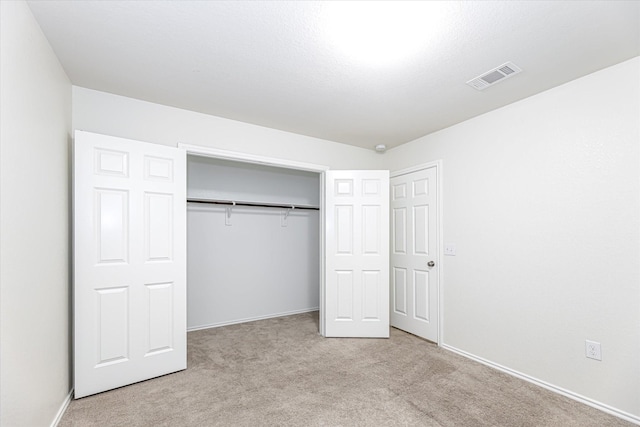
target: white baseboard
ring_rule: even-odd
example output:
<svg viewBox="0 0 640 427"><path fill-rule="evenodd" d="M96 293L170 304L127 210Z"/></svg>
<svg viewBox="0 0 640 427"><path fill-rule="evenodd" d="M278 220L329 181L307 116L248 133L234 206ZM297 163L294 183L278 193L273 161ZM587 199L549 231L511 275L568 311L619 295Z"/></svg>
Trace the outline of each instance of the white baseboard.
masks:
<svg viewBox="0 0 640 427"><path fill-rule="evenodd" d="M554 385L522 373L490 361L443 343L441 347L470 359L511 375L559 394L607 413L640 426L640 417L623 411L573 392Z"/></svg>
<svg viewBox="0 0 640 427"><path fill-rule="evenodd" d="M311 308L272 314L261 316L234 320L222 322L211 324L188 327L187 332L219 327L261 320L286 316L291 315L299 314L316 311L320 309L317 307Z"/></svg>
<svg viewBox="0 0 640 427"><path fill-rule="evenodd" d="M51 427L57 427L68 407L72 399L73 393L74 392L73 387L62 403L60 408L51 424Z"/></svg>

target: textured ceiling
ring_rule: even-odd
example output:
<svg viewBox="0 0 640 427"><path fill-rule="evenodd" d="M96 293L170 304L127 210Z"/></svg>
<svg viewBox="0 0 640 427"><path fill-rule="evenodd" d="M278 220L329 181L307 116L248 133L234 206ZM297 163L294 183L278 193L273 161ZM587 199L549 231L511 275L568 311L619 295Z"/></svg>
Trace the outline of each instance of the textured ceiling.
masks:
<svg viewBox="0 0 640 427"><path fill-rule="evenodd" d="M177 1L32 1L28 4L74 85L368 148L381 143L393 147L630 58L640 55L640 1L617 1L311 2ZM471 88L464 82L508 61L515 63L524 72L480 92Z"/></svg>

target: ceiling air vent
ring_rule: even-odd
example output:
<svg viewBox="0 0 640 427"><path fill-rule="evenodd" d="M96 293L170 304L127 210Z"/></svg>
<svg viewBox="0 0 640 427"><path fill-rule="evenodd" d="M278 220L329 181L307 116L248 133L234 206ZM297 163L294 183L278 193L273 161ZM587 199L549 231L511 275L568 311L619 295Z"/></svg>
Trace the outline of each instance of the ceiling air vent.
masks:
<svg viewBox="0 0 640 427"><path fill-rule="evenodd" d="M465 82L470 86L478 90L482 90L516 74L520 73L522 70L517 66L510 62L508 62L487 72L473 79Z"/></svg>

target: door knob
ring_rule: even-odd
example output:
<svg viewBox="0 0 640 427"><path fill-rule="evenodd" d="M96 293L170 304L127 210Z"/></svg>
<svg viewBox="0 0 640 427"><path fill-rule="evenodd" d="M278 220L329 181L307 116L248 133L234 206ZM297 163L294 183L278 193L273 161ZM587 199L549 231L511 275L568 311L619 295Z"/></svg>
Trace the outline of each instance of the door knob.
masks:
<svg viewBox="0 0 640 427"><path fill-rule="evenodd" d="M433 267L435 266L435 262L434 261L430 261L427 263L428 267Z"/></svg>

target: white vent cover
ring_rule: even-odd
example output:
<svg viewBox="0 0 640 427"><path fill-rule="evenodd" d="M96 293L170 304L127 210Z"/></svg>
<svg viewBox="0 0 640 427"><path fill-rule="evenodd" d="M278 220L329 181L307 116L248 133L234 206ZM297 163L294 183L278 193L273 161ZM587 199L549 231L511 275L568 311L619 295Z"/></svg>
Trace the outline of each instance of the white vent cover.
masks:
<svg viewBox="0 0 640 427"><path fill-rule="evenodd" d="M516 74L520 73L522 70L517 66L510 62L508 62L487 72L473 79L465 82L470 86L478 90L482 90Z"/></svg>

